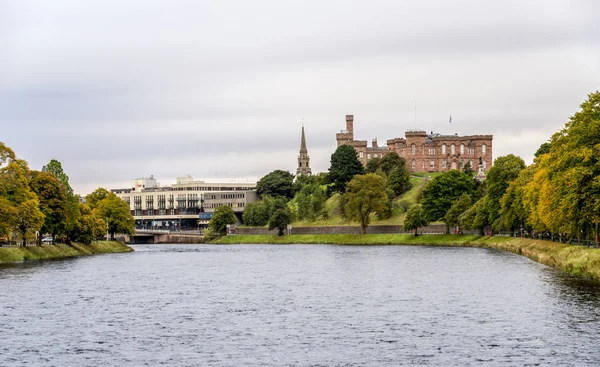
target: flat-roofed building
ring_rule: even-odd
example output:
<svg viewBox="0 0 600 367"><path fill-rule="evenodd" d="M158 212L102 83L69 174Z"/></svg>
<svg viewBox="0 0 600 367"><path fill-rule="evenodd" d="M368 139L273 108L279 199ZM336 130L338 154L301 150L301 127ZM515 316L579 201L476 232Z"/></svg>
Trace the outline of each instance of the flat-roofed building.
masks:
<svg viewBox="0 0 600 367"><path fill-rule="evenodd" d="M136 228L152 229L194 229L201 225L207 224L208 214L221 205L232 206L240 219L246 204L256 200L256 183L212 183L195 180L190 176L178 177L175 184L168 186L160 186L152 176L149 178L133 179L131 188L110 190L127 203L135 220ZM207 204L207 196L214 194L223 194L214 199L211 195ZM206 213L203 220L200 213ZM210 203L210 209L206 205Z"/></svg>

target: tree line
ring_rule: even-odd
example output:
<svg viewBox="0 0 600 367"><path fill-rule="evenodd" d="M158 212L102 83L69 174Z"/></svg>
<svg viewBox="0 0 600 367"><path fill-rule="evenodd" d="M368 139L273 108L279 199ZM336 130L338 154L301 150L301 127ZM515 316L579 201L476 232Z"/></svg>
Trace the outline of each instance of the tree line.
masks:
<svg viewBox="0 0 600 367"><path fill-rule="evenodd" d="M415 229L432 221L441 221L458 233L463 229L479 230L482 235L486 231L492 233L504 230L523 235L537 233L563 237L567 240L584 239L598 241L598 226L600 215L600 91L588 95L588 99L580 105L580 110L573 115L561 130L552 135L548 142L542 144L535 154L534 162L527 167L521 158L511 154L497 158L490 169L484 182L473 181L462 172L451 171L437 177L428 183L420 198L420 204L409 211L404 229Z"/></svg>
<svg viewBox="0 0 600 367"><path fill-rule="evenodd" d="M101 187L86 197L86 203L80 202L80 197L74 193L70 185L68 176L64 171L60 162L52 159L43 171L31 170L26 161L18 158L11 148L0 142L0 241L41 244L43 236L48 235L52 237L52 244L59 238L68 243L72 241L88 244L104 235L108 230L114 240L114 233L133 233L133 219L126 202Z"/></svg>

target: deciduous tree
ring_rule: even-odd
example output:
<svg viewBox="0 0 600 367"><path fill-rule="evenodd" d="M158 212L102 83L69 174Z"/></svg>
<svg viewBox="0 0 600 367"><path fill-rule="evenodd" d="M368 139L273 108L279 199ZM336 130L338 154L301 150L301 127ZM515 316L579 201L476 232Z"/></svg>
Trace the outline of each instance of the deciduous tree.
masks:
<svg viewBox="0 0 600 367"><path fill-rule="evenodd" d="M209 228L216 234L222 234L226 233L227 225L234 224L238 221L232 208L228 206L219 206L214 212L213 216L209 223Z"/></svg>
<svg viewBox="0 0 600 367"><path fill-rule="evenodd" d="M287 225L291 223L291 219L288 210L282 209L278 209L274 213L269 220L269 230L278 229L278 235L280 236L284 235L284 231L287 227Z"/></svg>
<svg viewBox="0 0 600 367"><path fill-rule="evenodd" d="M275 170L260 179L257 184L257 192L260 196L267 195L275 197L279 196L290 199L294 196L293 187L294 175L287 171L279 170Z"/></svg>
<svg viewBox="0 0 600 367"><path fill-rule="evenodd" d="M472 196L475 189L475 183L471 175L455 170L451 170L436 177L428 183L423 191L421 200L422 208L426 216L429 221L436 221L441 220L453 204L461 195L465 194Z"/></svg>
<svg viewBox="0 0 600 367"><path fill-rule="evenodd" d="M384 178L376 174L367 174L365 175L357 175L348 183L346 192L344 195L345 199L344 204L344 212L347 219L351 221L359 221L364 235L370 222L370 218L371 214L385 211L388 198L386 191L386 183Z"/></svg>
<svg viewBox="0 0 600 367"><path fill-rule="evenodd" d="M46 172L32 171L31 174L30 187L36 194L39 200L40 211L45 215L44 223L41 229L41 233L50 233L53 238L53 243L55 237L65 233L67 222L67 201L63 185L51 174Z"/></svg>
<svg viewBox="0 0 600 367"><path fill-rule="evenodd" d="M130 212L130 209L128 204L113 193L109 193L109 195L104 199L100 201L94 212L97 217L108 221L108 229L112 240L114 240L114 236L116 233L132 235L135 231L134 226L134 219Z"/></svg>
<svg viewBox="0 0 600 367"><path fill-rule="evenodd" d="M418 234L418 228L427 226L429 222L425 213L420 205L413 205L409 210L407 214L404 222L403 227L405 231L409 231L414 230L414 235L417 236Z"/></svg>

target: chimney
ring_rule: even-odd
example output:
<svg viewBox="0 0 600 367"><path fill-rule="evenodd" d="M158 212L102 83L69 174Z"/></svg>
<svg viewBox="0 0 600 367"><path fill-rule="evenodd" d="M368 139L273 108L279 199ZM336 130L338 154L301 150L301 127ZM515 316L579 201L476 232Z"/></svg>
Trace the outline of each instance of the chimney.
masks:
<svg viewBox="0 0 600 367"><path fill-rule="evenodd" d="M353 124L354 116L352 115L346 115L346 128L347 132L353 134Z"/></svg>
<svg viewBox="0 0 600 367"><path fill-rule="evenodd" d="M378 148L377 138L373 138L372 141L372 147L376 148L377 146Z"/></svg>

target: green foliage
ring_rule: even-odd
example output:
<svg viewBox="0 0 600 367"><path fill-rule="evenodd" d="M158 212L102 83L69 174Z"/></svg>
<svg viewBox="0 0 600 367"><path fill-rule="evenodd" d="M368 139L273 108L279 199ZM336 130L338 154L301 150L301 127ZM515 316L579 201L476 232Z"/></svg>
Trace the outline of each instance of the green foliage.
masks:
<svg viewBox="0 0 600 367"><path fill-rule="evenodd" d="M37 195L39 199L40 210L45 216L44 224L41 229L42 234L48 233L52 234L53 239L57 236L65 233L67 221L67 200L63 185L51 173L43 172L33 171L31 175L30 187Z"/></svg>
<svg viewBox="0 0 600 367"><path fill-rule="evenodd" d="M0 167L4 166L7 163L16 159L16 157L13 151L2 142L0 142Z"/></svg>
<svg viewBox="0 0 600 367"><path fill-rule="evenodd" d="M381 158L377 158L379 157L375 158L369 159L366 165L365 172L366 173L375 173L380 167L381 162Z"/></svg>
<svg viewBox="0 0 600 367"><path fill-rule="evenodd" d="M461 195L465 194L472 196L475 190L475 183L471 175L455 170L451 170L436 177L427 184L422 194L421 200L422 208L426 216L429 221L436 221L441 220L453 204Z"/></svg>
<svg viewBox="0 0 600 367"><path fill-rule="evenodd" d="M70 185L68 175L64 171L61 162L54 159L52 159L46 166L47 171L53 175L63 184L65 191L66 195L69 196L73 195L73 191Z"/></svg>
<svg viewBox="0 0 600 367"><path fill-rule="evenodd" d="M468 161L464 164L463 171L465 173L471 175L474 173L474 170L469 161Z"/></svg>
<svg viewBox="0 0 600 367"><path fill-rule="evenodd" d="M277 228L278 230L278 235L280 236L284 235L284 231L291 222L290 214L288 210L282 209L277 209L274 213L269 220L269 229L271 230Z"/></svg>
<svg viewBox="0 0 600 367"><path fill-rule="evenodd" d="M460 216L467 210L471 207L472 201L471 197L466 194L462 194L458 200L456 200L449 210L446 213L444 217L444 221L448 227L460 227Z"/></svg>
<svg viewBox="0 0 600 367"><path fill-rule="evenodd" d="M329 182L331 185L332 192L336 192L343 193L346 189L347 184L353 177L365 173L362 165L358 159L357 154L354 148L348 145L340 145L331 156L331 164L329 170Z"/></svg>
<svg viewBox="0 0 600 367"><path fill-rule="evenodd" d="M541 144L541 145L535 153L534 156L537 158L544 154L546 154L550 152L551 143L548 141Z"/></svg>
<svg viewBox="0 0 600 367"><path fill-rule="evenodd" d="M485 197L480 199L468 209L459 216L460 226L465 229L478 229L483 236L484 229L489 225L488 217L489 216L485 206L484 205Z"/></svg>
<svg viewBox="0 0 600 367"><path fill-rule="evenodd" d="M275 170L260 179L257 184L257 192L260 196L267 195L277 197L292 198L294 195L293 187L294 175L289 172L281 170Z"/></svg>
<svg viewBox="0 0 600 367"><path fill-rule="evenodd" d="M298 219L313 221L323 213L324 205L327 198L325 191L320 185L315 183L304 186L296 195L297 209Z"/></svg>
<svg viewBox="0 0 600 367"><path fill-rule="evenodd" d="M506 156L499 157L494 161L494 165L488 172L486 181L487 189L487 193L484 205L489 216L487 221L496 229L500 229L502 225L499 214L501 207L500 201L504 195L510 183L517 178L519 174L525 167L524 161L519 157L510 154Z"/></svg>
<svg viewBox="0 0 600 367"><path fill-rule="evenodd" d="M98 188L91 193L85 196L86 202L86 203L91 209L95 209L98 206L99 202L106 198L109 194L109 191L103 188Z"/></svg>
<svg viewBox="0 0 600 367"><path fill-rule="evenodd" d="M219 206L215 211L209 223L209 227L214 233L223 234L226 232L227 226L229 224L235 224L237 221L235 214L232 208L228 206Z"/></svg>
<svg viewBox="0 0 600 367"><path fill-rule="evenodd" d="M114 239L115 233L127 234L131 235L135 232L134 225L134 219L130 212L130 209L128 204L113 193L109 193L107 197L99 202L97 207L93 211L96 216L101 219L108 220L108 229L112 239Z"/></svg>
<svg viewBox="0 0 600 367"><path fill-rule="evenodd" d="M409 190L411 186L410 183L410 174L405 166L401 165L393 168L390 172L388 176L388 187L391 191L393 197L398 196Z"/></svg>
<svg viewBox="0 0 600 367"><path fill-rule="evenodd" d="M17 205L16 211L17 215L16 222L16 227L23 240L28 242L35 238L35 232L40 231L44 223L44 215L39 208L39 201L37 197L25 201Z"/></svg>
<svg viewBox="0 0 600 367"><path fill-rule="evenodd" d="M277 209L286 209L287 207L286 199L282 197L274 197L266 195L261 198L263 199L247 205L243 214L243 221L245 225L252 226L264 226L268 224L269 219Z"/></svg>
<svg viewBox="0 0 600 367"><path fill-rule="evenodd" d="M380 164L379 168L384 172L386 176L390 174L394 168L398 168L403 169L401 168L406 168L406 163L404 159L400 157L397 153L392 151L381 158Z"/></svg>
<svg viewBox="0 0 600 367"><path fill-rule="evenodd" d="M358 221L360 224L364 234L370 222L370 215L373 213L381 213L385 211L388 201L388 197L386 193L386 184L384 178L376 174L356 175L348 184L346 192L343 196L345 200L344 207L344 213L347 219L351 221Z"/></svg>
<svg viewBox="0 0 600 367"><path fill-rule="evenodd" d="M106 230L106 225L104 220L95 215L90 207L86 204L80 203L79 206L80 215L74 225L71 232L71 239L74 241L86 244L91 244L94 240L103 236Z"/></svg>
<svg viewBox="0 0 600 367"><path fill-rule="evenodd" d="M409 231L414 230L414 235L417 236L418 234L418 228L428 226L429 222L426 214L420 205L413 205L409 210L407 214L404 222L403 227L405 231Z"/></svg>

